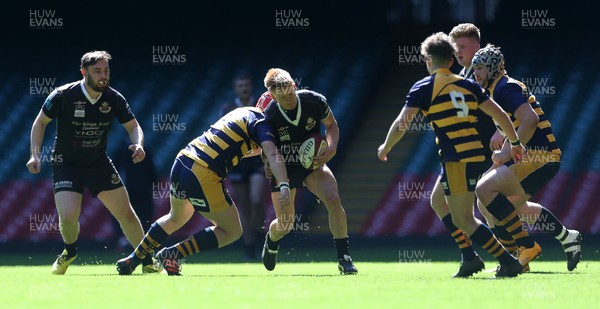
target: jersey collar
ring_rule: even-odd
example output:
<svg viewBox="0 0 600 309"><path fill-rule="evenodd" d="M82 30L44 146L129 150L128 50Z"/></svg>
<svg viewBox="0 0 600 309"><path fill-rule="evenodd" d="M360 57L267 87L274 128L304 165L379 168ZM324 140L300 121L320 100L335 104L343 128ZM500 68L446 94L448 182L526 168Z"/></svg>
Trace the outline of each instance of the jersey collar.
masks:
<svg viewBox="0 0 600 309"><path fill-rule="evenodd" d="M82 79L80 83L80 84L82 91L90 103L93 105L101 98L102 94L101 92L98 98L94 99L93 100L87 91L84 84L84 79Z"/></svg>
<svg viewBox="0 0 600 309"><path fill-rule="evenodd" d="M473 72L473 65L472 63L468 66L470 67L464 67L462 71L463 74L462 75L465 79L469 79L472 78Z"/></svg>
<svg viewBox="0 0 600 309"><path fill-rule="evenodd" d="M296 92L297 102L297 112L295 120L293 121L288 117L286 112L285 111L281 106L279 103L277 105L280 112L287 121L291 124L295 126L298 126L300 120L301 112L301 103L299 97Z"/></svg>

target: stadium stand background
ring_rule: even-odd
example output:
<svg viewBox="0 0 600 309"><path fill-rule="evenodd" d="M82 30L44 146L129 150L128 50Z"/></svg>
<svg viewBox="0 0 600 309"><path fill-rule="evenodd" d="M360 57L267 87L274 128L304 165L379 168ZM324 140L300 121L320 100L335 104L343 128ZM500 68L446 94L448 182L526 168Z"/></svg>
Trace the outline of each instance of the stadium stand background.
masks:
<svg viewBox="0 0 600 309"><path fill-rule="evenodd" d="M146 134L146 143L153 147L155 164L160 176L155 193L155 218L169 211L165 193L169 170L177 151L216 119L221 104L232 98L231 79L240 71L250 72L254 77L255 97L262 92L262 78L269 67L281 67L289 70L300 86L321 92L327 96L341 128L342 136L337 155L331 163L339 183L342 200L347 211L351 235L368 237L420 235L430 236L445 235L444 229L424 198L437 176L439 166L432 132L420 129L410 133L393 151L387 164L377 162L376 149L402 106L404 96L414 82L428 74L420 61L401 62L399 55L410 56L426 36L437 31L447 32L459 22L474 22L482 29L482 44L490 42L502 46L510 76L543 84L539 98L564 154L564 162L560 172L534 199L555 212L566 225L590 233L600 232L600 196L596 191L600 186L600 147L594 125L600 121L598 63L592 60L593 50L584 44L585 33L577 30L592 27L598 21L582 17L578 8L538 1L525 4L513 1L391 1L379 3L272 1L261 5L242 2L199 4L198 8L175 5L147 5L143 7L122 3L93 8L77 2L54 5L26 3L14 4L2 13L2 29L11 29L5 34L1 60L3 71L0 75L0 107L7 112L0 125L0 243L11 246L60 242L60 236L53 225L58 223L52 195L49 166L45 165L40 175L30 175L24 166L28 157L30 127L46 95L29 88L46 79L54 87L79 79L79 59L84 52L95 49L105 49L111 52L111 85L125 95ZM100 202L85 193L80 221L82 241L107 241L115 236L110 216ZM314 234L328 234L327 214L310 193L302 192L297 206ZM29 29L30 10L53 10L64 22L62 29ZM547 10L548 17L557 19L554 29L522 29L522 10ZM158 65L153 62L153 46L178 47L178 55L186 55L186 61L177 65ZM291 10L310 20L308 29L276 27L275 20L277 10ZM109 155L128 137L116 124L109 139ZM157 130L161 117L177 117L173 124L185 124L185 130ZM196 216L178 233L182 235L207 225L207 221ZM54 131L54 122L46 131L44 147L51 147ZM419 198L407 199L400 196L399 187L418 193ZM49 224L47 229L36 228L35 222ZM274 217L270 205L266 205L269 217Z"/></svg>

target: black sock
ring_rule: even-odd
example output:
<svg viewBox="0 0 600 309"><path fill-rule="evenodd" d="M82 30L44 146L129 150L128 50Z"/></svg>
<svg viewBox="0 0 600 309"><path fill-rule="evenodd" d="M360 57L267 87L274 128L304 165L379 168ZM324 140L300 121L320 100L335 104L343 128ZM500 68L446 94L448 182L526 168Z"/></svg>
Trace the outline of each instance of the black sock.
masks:
<svg viewBox="0 0 600 309"><path fill-rule="evenodd" d="M472 243L469 237L460 229L453 224L451 214L447 214L442 220L447 229L451 232L451 236L452 236L459 247L461 251L462 257L462 261L470 261L474 260L477 255L472 247Z"/></svg>
<svg viewBox="0 0 600 309"><path fill-rule="evenodd" d="M548 210L544 207L542 207L541 214L536 222L536 226L539 222L541 229L545 230L549 233L555 237L559 236L563 230L564 225Z"/></svg>
<svg viewBox="0 0 600 309"><path fill-rule="evenodd" d="M65 242L65 248L67 252L67 256L70 258L76 256L77 254L77 241L76 241L71 244L66 244Z"/></svg>
<svg viewBox="0 0 600 309"><path fill-rule="evenodd" d="M489 253L497 259L501 265L508 265L518 261L511 255L511 254L507 252L497 240L494 236L491 230L485 225L481 224L470 237L472 240L481 246Z"/></svg>
<svg viewBox="0 0 600 309"><path fill-rule="evenodd" d="M267 233L267 246L269 250L277 251L279 248L279 243L281 240L281 239L277 241L273 241L270 236L270 233Z"/></svg>
<svg viewBox="0 0 600 309"><path fill-rule="evenodd" d="M151 255L146 255L144 259L142 261L142 265L144 266L148 265L152 265L153 264L153 260Z"/></svg>
<svg viewBox="0 0 600 309"><path fill-rule="evenodd" d="M337 256L338 260L344 259L344 255L348 255L349 257L349 239L347 236L346 238L336 239L334 239L334 244L337 252Z"/></svg>

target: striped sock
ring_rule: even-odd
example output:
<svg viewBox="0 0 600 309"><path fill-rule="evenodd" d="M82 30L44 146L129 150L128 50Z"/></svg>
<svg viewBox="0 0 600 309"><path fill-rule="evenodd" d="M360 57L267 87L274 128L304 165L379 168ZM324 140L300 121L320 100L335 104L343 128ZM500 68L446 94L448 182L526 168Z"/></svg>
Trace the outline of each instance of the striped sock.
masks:
<svg viewBox="0 0 600 309"><path fill-rule="evenodd" d="M523 246L526 248L530 248L534 246L534 242L530 237L528 232L523 229L523 224L511 202L502 194L498 194L490 204L486 206L487 210L497 219L501 222L499 225L504 226L516 242L518 246Z"/></svg>
<svg viewBox="0 0 600 309"><path fill-rule="evenodd" d="M517 245L515 241L505 227L501 225L496 225L492 230L496 237L499 241L505 248L508 252L513 252L517 250Z"/></svg>
<svg viewBox="0 0 600 309"><path fill-rule="evenodd" d="M559 234L555 238L561 242L562 243L566 240L569 235L569 233L567 229L563 225L562 229Z"/></svg>
<svg viewBox="0 0 600 309"><path fill-rule="evenodd" d="M154 222L151 226L148 232L134 251L130 256L131 257L139 261L145 260L149 254L150 256L156 248L160 247L161 243L165 241L169 236L158 223Z"/></svg>
<svg viewBox="0 0 600 309"><path fill-rule="evenodd" d="M517 261L497 240L494 236L491 230L485 225L481 224L470 237L473 241L479 244L484 249L498 260L501 265L508 265L513 263Z"/></svg>
<svg viewBox="0 0 600 309"><path fill-rule="evenodd" d="M166 251L169 256L175 256L176 258L180 258L195 254L199 252L206 251L218 248L218 241L214 232L212 228L209 227L199 232L198 232L187 239L173 246L169 247Z"/></svg>
<svg viewBox="0 0 600 309"><path fill-rule="evenodd" d="M442 221L451 234L458 246L461 251L463 261L470 261L474 260L477 255L473 249L471 240L466 233L457 227L453 224L451 214L447 214L442 220Z"/></svg>

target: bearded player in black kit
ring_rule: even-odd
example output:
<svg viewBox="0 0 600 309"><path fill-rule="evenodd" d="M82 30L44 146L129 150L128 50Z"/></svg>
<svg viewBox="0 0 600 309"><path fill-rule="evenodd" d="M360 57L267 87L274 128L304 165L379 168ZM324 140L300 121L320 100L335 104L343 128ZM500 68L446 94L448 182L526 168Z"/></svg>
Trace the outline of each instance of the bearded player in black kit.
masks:
<svg viewBox="0 0 600 309"><path fill-rule="evenodd" d="M279 194L275 179L271 178L271 193L276 217L271 223L265 239L262 255L263 263L266 269L270 271L275 268L277 255L279 247L279 241L295 227L295 214L294 201L296 190L305 186L324 203L329 214L329 226L334 238L334 244L337 250L338 268L341 274L356 274L357 270L349 254L346 214L342 206L338 191L337 182L332 172L326 164L335 154L339 138L339 130L334 116L324 96L316 92L308 90L296 90L295 82L287 71L280 69L269 69L263 82L268 90L259 100L257 106L263 108L267 120L277 135L277 145L284 158L291 187L290 197L291 203L285 208L277 202ZM314 169L309 170L303 167L299 159L298 149L311 133L320 133L321 123L325 128L328 147L313 159ZM265 166L269 175L267 162Z"/></svg>
<svg viewBox="0 0 600 309"><path fill-rule="evenodd" d="M77 256L77 240L79 232L79 216L81 212L82 196L83 189L87 187L93 196L97 196L114 217L118 220L125 235L131 244L135 246L141 241L144 235L142 226L129 201L129 197L120 177L106 153L108 134L115 116L126 130L132 142L129 148L132 152L131 158L134 163L141 162L145 157L143 146L144 136L141 128L124 97L118 92L109 86L110 73L108 61L113 58L105 51L91 51L82 56L80 69L84 79L58 87L48 96L34 122L31 131L31 156L26 166L34 175L41 171L40 149L47 124L53 120L57 119L57 129L52 158L52 176L54 196L59 219L59 225L65 248L52 265L52 274L62 275ZM160 270L154 263L151 256L144 260L142 272L147 273L154 273Z"/></svg>

